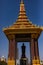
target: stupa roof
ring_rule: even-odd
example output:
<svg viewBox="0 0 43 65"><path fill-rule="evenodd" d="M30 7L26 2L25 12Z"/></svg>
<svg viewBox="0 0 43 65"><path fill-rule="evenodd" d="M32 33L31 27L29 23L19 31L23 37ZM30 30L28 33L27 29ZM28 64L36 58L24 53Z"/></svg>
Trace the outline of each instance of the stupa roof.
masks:
<svg viewBox="0 0 43 65"><path fill-rule="evenodd" d="M26 11L24 6L24 3L23 0L21 0L21 3L20 3L20 11L18 17L15 23L11 26L8 27L8 28L4 28L4 31L5 33L8 33L8 30L9 32L18 33L18 31L21 31L20 33L22 33L24 31L25 32L25 30L27 31L28 30L31 31L32 30L32 31L35 31L34 33L36 33L37 30L37 33L42 31L42 28L36 25L32 24L32 22L28 18L26 14ZM30 33L29 31L28 33ZM17 30L19 30L17 31ZM33 33L33 32L32 33Z"/></svg>

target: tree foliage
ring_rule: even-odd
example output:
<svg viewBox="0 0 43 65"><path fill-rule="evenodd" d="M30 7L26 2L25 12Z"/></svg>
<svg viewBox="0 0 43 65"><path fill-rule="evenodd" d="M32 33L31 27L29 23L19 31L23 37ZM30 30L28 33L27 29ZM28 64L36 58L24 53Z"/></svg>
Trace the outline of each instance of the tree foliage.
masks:
<svg viewBox="0 0 43 65"><path fill-rule="evenodd" d="M7 63L3 61L0 61L0 65L7 65Z"/></svg>

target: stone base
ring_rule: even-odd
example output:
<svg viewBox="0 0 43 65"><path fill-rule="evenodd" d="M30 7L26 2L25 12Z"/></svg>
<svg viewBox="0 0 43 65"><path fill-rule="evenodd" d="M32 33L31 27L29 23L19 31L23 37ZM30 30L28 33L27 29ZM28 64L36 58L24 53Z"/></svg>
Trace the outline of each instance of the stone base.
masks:
<svg viewBox="0 0 43 65"><path fill-rule="evenodd" d="M35 58L32 62L32 65L40 65L40 60L38 59L36 60Z"/></svg>
<svg viewBox="0 0 43 65"><path fill-rule="evenodd" d="M15 60L8 60L8 61L7 65L15 65Z"/></svg>
<svg viewBox="0 0 43 65"><path fill-rule="evenodd" d="M28 59L26 58L21 58L20 61L20 65L28 65Z"/></svg>

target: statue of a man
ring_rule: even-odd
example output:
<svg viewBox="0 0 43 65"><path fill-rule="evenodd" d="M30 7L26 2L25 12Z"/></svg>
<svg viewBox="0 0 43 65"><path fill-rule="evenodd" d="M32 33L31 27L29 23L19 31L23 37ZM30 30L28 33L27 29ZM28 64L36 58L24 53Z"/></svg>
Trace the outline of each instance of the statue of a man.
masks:
<svg viewBox="0 0 43 65"><path fill-rule="evenodd" d="M21 45L22 51L22 58L25 58L25 53L26 45L25 47L24 42L22 46Z"/></svg>

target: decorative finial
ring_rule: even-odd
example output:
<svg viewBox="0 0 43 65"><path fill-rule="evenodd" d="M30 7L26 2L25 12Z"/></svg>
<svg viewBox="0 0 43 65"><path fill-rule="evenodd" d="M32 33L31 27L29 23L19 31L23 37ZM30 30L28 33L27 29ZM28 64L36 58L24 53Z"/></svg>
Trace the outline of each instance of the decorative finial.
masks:
<svg viewBox="0 0 43 65"><path fill-rule="evenodd" d="M21 3L23 3L23 0L21 0Z"/></svg>

